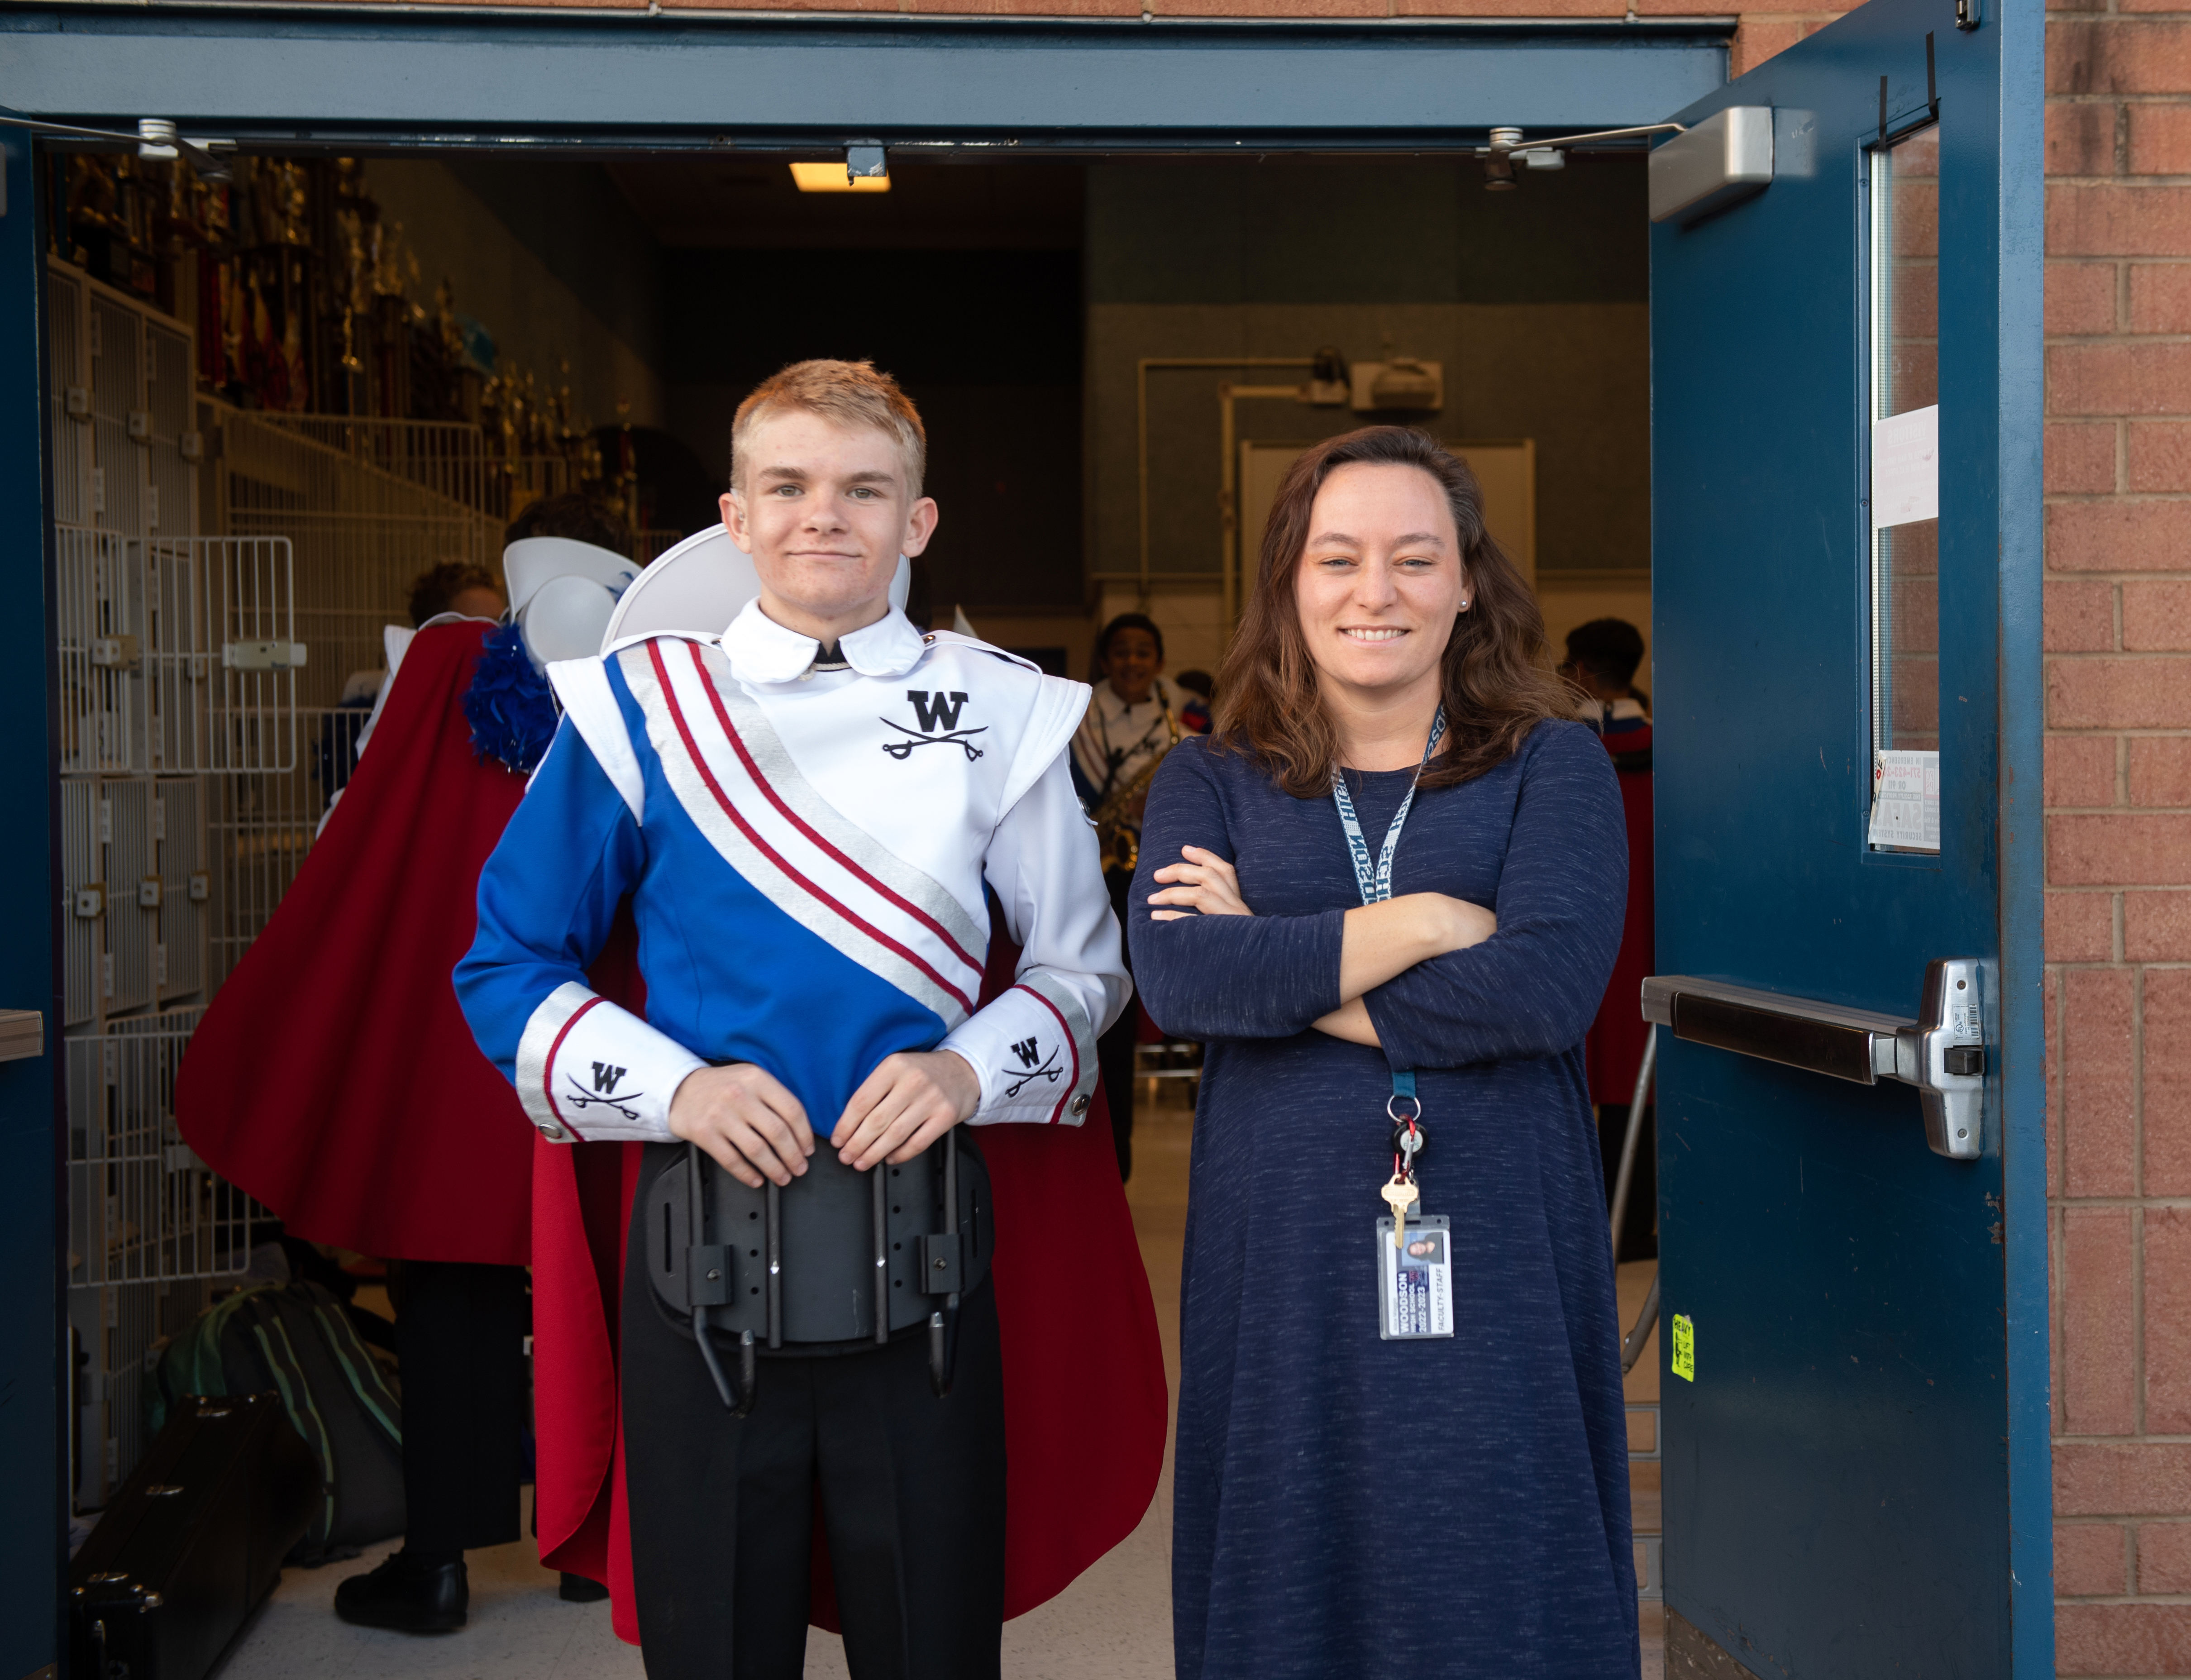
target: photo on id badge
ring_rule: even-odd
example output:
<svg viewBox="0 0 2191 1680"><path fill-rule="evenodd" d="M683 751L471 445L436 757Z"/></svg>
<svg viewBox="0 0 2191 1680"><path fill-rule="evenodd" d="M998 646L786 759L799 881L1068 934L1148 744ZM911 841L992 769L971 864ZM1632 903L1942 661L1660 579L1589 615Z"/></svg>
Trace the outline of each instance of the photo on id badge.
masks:
<svg viewBox="0 0 2191 1680"><path fill-rule="evenodd" d="M1455 1334L1449 1223L1445 1216L1408 1219L1399 1241L1395 1243L1394 1222L1389 1216L1376 1221L1380 1273L1380 1331L1381 1340L1451 1337Z"/></svg>

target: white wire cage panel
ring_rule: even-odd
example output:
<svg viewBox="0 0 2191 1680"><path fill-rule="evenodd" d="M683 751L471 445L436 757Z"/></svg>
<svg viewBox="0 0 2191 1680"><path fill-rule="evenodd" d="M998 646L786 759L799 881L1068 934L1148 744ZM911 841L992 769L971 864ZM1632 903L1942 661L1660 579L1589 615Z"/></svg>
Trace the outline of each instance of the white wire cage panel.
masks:
<svg viewBox="0 0 2191 1680"><path fill-rule="evenodd" d="M89 525L92 520L92 470L94 464L91 425L88 284L82 272L49 259L47 276L49 436L51 441L54 518L68 525Z"/></svg>
<svg viewBox="0 0 2191 1680"><path fill-rule="evenodd" d="M151 768L166 771L287 771L297 763L297 686L309 652L297 637L295 568L292 544L285 536L154 538L145 544L145 591L151 607L147 671L151 696Z"/></svg>
<svg viewBox="0 0 2191 1680"><path fill-rule="evenodd" d="M567 494L581 488L578 464L566 455L532 455L509 457L504 464L513 507L520 507L532 500Z"/></svg>
<svg viewBox="0 0 2191 1680"><path fill-rule="evenodd" d="M313 845L338 773L336 761L348 753L361 713L355 709L330 706L299 709L297 728L305 747L295 768L287 772L203 777L211 893L207 985L217 990L272 916Z"/></svg>
<svg viewBox="0 0 2191 1680"><path fill-rule="evenodd" d="M69 1129L69 1307L87 1359L79 1388L78 1502L100 1505L134 1466L145 1442L144 1380L161 1339L182 1329L204 1304L207 1281L240 1273L248 1265L253 1222L268 1216L250 1199L213 1174L183 1142L174 1121L174 1077L200 1011L180 1009L111 1025L106 1032L68 1035L62 1043Z"/></svg>
<svg viewBox="0 0 2191 1680"><path fill-rule="evenodd" d="M207 1303L209 1285L199 1279L167 1283L124 1283L69 1290L66 1307L77 1353L73 1415L74 1503L78 1512L104 1508L135 1467L150 1442L147 1385L164 1340L183 1328Z"/></svg>
<svg viewBox="0 0 2191 1680"><path fill-rule="evenodd" d="M130 770L148 766L151 753L149 700L144 674L144 654L149 630L142 548L119 533L59 524L54 528L61 768L64 774Z"/></svg>
<svg viewBox="0 0 2191 1680"><path fill-rule="evenodd" d="M435 486L418 481L317 437L295 416L273 417L202 402L201 422L216 470L211 523L235 535L287 536L294 546L296 639L310 649L310 665L299 675L299 706L333 706L339 701L348 675L383 666L382 628L403 619L413 579L431 567L448 560L494 567L500 551L500 520ZM324 424L357 431L365 423L328 421Z"/></svg>
<svg viewBox="0 0 2191 1680"><path fill-rule="evenodd" d="M498 515L508 495L504 463L488 456L483 430L472 423L376 418L286 414L267 414L253 417L364 466L407 482L438 498L483 514Z"/></svg>
<svg viewBox="0 0 2191 1680"><path fill-rule="evenodd" d="M205 819L205 783L198 777L160 778L153 783L153 827L158 857L158 942L155 950L154 972L157 1001L164 1006L200 994L205 988L208 971L208 941L211 893Z"/></svg>

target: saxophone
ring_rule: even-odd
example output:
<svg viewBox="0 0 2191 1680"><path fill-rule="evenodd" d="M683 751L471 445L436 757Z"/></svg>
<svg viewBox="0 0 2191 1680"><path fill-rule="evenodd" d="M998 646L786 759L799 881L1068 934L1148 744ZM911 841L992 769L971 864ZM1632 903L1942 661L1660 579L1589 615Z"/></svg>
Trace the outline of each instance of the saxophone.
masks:
<svg viewBox="0 0 2191 1680"><path fill-rule="evenodd" d="M1121 871L1130 874L1136 867L1141 834L1139 823L1129 814L1136 799L1145 793L1167 753L1180 743L1181 732L1169 703L1159 698L1169 740L1131 780L1113 789L1101 800L1093 815L1104 872Z"/></svg>

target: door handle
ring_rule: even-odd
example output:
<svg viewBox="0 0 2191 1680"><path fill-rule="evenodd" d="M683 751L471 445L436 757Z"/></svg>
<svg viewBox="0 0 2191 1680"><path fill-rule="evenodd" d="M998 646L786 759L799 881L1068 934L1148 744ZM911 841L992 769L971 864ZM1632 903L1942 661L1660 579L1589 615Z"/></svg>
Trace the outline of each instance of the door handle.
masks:
<svg viewBox="0 0 2191 1680"><path fill-rule="evenodd" d="M1980 1153L1986 1073L1981 985L1982 963L1976 959L1938 959L1927 964L1918 1021L1688 976L1655 976L1642 983L1642 1012L1645 1021L1671 1028L1674 1037L1867 1085L1888 1078L1917 1087L1928 1147L1935 1153L1955 1159L1975 1159Z"/></svg>

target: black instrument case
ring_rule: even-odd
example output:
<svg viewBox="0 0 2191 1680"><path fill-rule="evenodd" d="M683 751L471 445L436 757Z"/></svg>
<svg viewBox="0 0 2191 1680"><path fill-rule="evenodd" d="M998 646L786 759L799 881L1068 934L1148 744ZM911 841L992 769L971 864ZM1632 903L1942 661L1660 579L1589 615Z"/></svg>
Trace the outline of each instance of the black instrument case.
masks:
<svg viewBox="0 0 2191 1680"><path fill-rule="evenodd" d="M77 1553L71 1569L71 1673L99 1680L201 1680L276 1581L283 1558L304 1532L322 1487L317 1466L273 1394L186 1397Z"/></svg>

